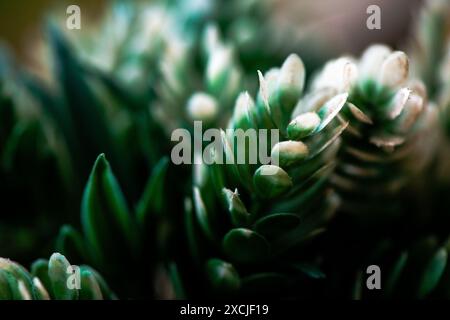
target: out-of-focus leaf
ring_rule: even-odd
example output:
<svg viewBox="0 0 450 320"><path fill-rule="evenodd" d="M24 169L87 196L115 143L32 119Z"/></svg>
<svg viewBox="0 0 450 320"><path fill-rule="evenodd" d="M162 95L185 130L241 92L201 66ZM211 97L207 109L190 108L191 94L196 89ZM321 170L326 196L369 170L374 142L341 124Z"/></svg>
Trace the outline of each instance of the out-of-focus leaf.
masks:
<svg viewBox="0 0 450 320"><path fill-rule="evenodd" d="M61 228L56 241L56 250L62 252L66 256L71 259L71 261L77 262L86 261L87 255L85 249L85 244L81 234L70 225L65 225Z"/></svg>
<svg viewBox="0 0 450 320"><path fill-rule="evenodd" d="M152 220L152 215L161 215L167 200L165 196L166 192L165 185L166 187L166 179L169 165L169 161L167 157L160 159L158 164L154 168L152 174L148 181L143 194L137 206L137 217L139 224L143 225Z"/></svg>
<svg viewBox="0 0 450 320"><path fill-rule="evenodd" d="M91 251L91 258L95 260L97 264L111 267L111 264L121 263L118 259L121 254L126 253L132 257L136 256L137 244L137 235L134 221L131 216L122 192L105 156L102 153L96 160L84 192L81 208L82 225Z"/></svg>
<svg viewBox="0 0 450 320"><path fill-rule="evenodd" d="M210 284L213 290L222 294L227 293L229 294L238 290L240 286L240 279L239 275L233 266L233 265L222 260L218 259L211 259L207 261L206 270L206 274L208 278Z"/></svg>

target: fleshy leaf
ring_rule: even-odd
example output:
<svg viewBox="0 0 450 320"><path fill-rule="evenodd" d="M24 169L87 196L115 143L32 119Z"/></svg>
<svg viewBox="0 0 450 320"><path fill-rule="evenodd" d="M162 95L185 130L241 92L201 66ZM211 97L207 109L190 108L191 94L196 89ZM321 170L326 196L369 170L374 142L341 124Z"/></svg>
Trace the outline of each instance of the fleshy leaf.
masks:
<svg viewBox="0 0 450 320"><path fill-rule="evenodd" d="M232 222L235 226L245 226L249 223L250 215L245 207L238 194L236 189L235 193L228 189L224 188L223 193L226 203L228 207L228 212L230 213Z"/></svg>
<svg viewBox="0 0 450 320"><path fill-rule="evenodd" d="M50 257L49 262L48 273L52 288L53 293L55 299L60 300L74 300L78 299L78 290L75 288L69 288L68 283L69 277L71 275L68 271L71 265L64 256L58 253L55 253Z"/></svg>
<svg viewBox="0 0 450 320"><path fill-rule="evenodd" d="M256 190L258 194L261 198L266 198L270 199L281 195L289 190L292 186L292 181L288 174L281 168L277 166L273 165L263 165L258 168L255 173L253 179L254 185Z"/></svg>
<svg viewBox="0 0 450 320"><path fill-rule="evenodd" d="M255 222L255 230L262 235L269 239L276 238L283 235L287 232L296 228L300 222L299 216L289 213L276 213L264 217Z"/></svg>
<svg viewBox="0 0 450 320"><path fill-rule="evenodd" d="M161 159L158 164L154 168L152 174L148 181L141 199L138 204L136 209L137 213L137 218L140 225L145 225L146 221L151 221L151 215L156 214L160 215L163 211L166 199L165 194L166 179L168 170L169 162L168 158L164 157L166 158Z"/></svg>
<svg viewBox="0 0 450 320"><path fill-rule="evenodd" d="M436 253L431 259L428 264L424 272L422 280L419 287L418 296L420 298L424 298L435 288L439 281L445 269L447 262L448 257L447 252L445 248L442 248L436 252Z"/></svg>
<svg viewBox="0 0 450 320"><path fill-rule="evenodd" d="M226 293L232 293L237 291L240 287L240 278L238 273L231 263L226 262L219 259L209 259L206 266L206 271L209 282L212 288L215 292Z"/></svg>
<svg viewBox="0 0 450 320"><path fill-rule="evenodd" d="M225 236L223 240L223 247L225 252L231 260L243 263L255 263L267 257L269 253L269 246L265 238L259 234L251 230L243 228L237 228L229 231Z"/></svg>
<svg viewBox="0 0 450 320"><path fill-rule="evenodd" d="M103 298L100 286L97 281L95 277L90 271L83 268L82 267L80 277L81 279L80 300L102 300Z"/></svg>
<svg viewBox="0 0 450 320"><path fill-rule="evenodd" d="M96 260L97 264L110 265L119 263L118 259L123 260L116 255L128 252L132 257L136 256L137 244L137 234L135 226L135 222L132 218L128 209L124 196L105 156L102 154L97 158L84 191L81 208L81 213L83 229L91 252L92 258Z"/></svg>
<svg viewBox="0 0 450 320"><path fill-rule="evenodd" d="M69 225L64 225L60 230L59 234L56 240L56 249L61 252L68 257L73 261L78 263L86 260L87 256L85 252L85 246L84 241L80 233L71 226Z"/></svg>

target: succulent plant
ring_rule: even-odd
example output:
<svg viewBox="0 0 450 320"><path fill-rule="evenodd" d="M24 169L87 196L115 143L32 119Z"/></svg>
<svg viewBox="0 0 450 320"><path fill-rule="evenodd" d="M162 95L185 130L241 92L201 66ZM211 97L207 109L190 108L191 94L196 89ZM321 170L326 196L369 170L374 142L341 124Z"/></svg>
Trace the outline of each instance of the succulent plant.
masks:
<svg viewBox="0 0 450 320"><path fill-rule="evenodd" d="M441 140L437 106L428 102L425 86L418 80L408 78L409 59L402 51L394 51L383 45L373 45L366 50L359 61L347 56L327 63L311 85L315 90L322 91L324 96L345 92L349 94L346 106L340 115L350 124L342 136L342 145L338 155L338 164L332 178L332 184L343 201L336 218L329 228L325 242L326 260L324 270L329 279L331 296L340 292L349 297L377 297L408 296L412 298L424 298L429 293L419 292L419 288L411 288L406 295L403 283L414 277L413 284L428 286L427 274L434 270L416 269L408 264L400 288L385 288L398 285L382 283L382 293L374 293L367 289L362 276L366 274L366 267L373 264L380 267L386 280L399 275L386 275L386 271L390 272L396 259L400 259L402 251L412 248L420 238L431 233L438 238L445 236L432 226L433 215L430 209L430 188L425 187L430 169L435 162L436 151ZM437 249L433 247L427 251L416 253L411 252L411 257L426 264ZM393 248L383 256L385 243L390 243ZM409 269L417 270L417 274L411 275Z"/></svg>
<svg viewBox="0 0 450 320"><path fill-rule="evenodd" d="M321 234L326 223L333 215L339 202L328 185L328 178L333 169L335 157L339 144L339 138L346 125L337 120L336 116L345 103L347 95L341 94L320 103L312 103L292 119L294 109L302 95L305 75L303 63L297 55L292 54L284 62L281 68L273 68L264 75L260 74L261 87L256 103L246 91L239 95L228 128L236 131L221 131L221 149L213 149L211 156L218 163L195 165L192 199L186 199L185 226L190 258L181 261L172 274L187 296L195 296L207 292L218 296L237 295L269 295L280 294L284 297L298 297L308 293L299 290L300 283L305 284L323 276L319 268L320 253L308 250L308 244ZM276 143L274 137L258 137L258 150L251 150L245 141L239 142L233 132L240 130L275 130L280 133L280 141ZM249 158L257 151L274 159L278 157L279 165L262 163L261 158L253 164ZM191 259L197 276L192 278L192 270L184 264ZM220 155L227 160L227 164L218 164ZM243 162L236 162L243 153L248 158ZM230 159L234 159L234 164L229 164Z"/></svg>
<svg viewBox="0 0 450 320"><path fill-rule="evenodd" d="M176 128L187 128L192 130L194 121L201 121L205 127L224 127L223 120L228 118L245 76L235 54L233 46L222 41L216 26L210 25L205 28L203 42L188 42L182 38L183 34L173 35L169 38L160 63L161 80L155 89L158 95L158 104L161 108L160 116L162 122L167 123L169 133Z"/></svg>
<svg viewBox="0 0 450 320"><path fill-rule="evenodd" d="M261 61L256 57L269 52L273 55L280 55L277 51L269 49L273 42L262 48L258 44L272 29L268 31L268 20L270 16L267 10L269 3L265 1L246 0L242 1L202 0L193 2L182 0L163 0L159 1L127 3L120 1L114 1L112 5L107 8L106 17L101 20L100 29L96 26L92 27L86 32L79 33L70 31L66 33L74 42L83 59L108 74L112 74L126 83L134 85L134 89L145 89L155 78L155 71L166 54L177 54L172 50L166 51L171 45L173 49L183 49L181 45L201 43L205 27L212 23L217 26L218 32L224 35L226 42L236 44L239 58L247 56L243 61L248 71L253 71L254 67L261 65ZM269 62L274 60L271 56ZM62 17L56 16L56 20ZM188 60L193 57L189 55Z"/></svg>
<svg viewBox="0 0 450 320"><path fill-rule="evenodd" d="M118 179L127 191L125 203L137 203L146 183L145 176L150 173L161 157L169 148L170 144L163 133L168 123L158 117L155 105L156 97L169 108L170 104L161 93L155 83L164 73L160 58L171 59L170 50L177 50L182 42L182 32L171 34L176 29L174 24L164 29L164 24L179 18L181 2L173 6L162 3L148 6L115 4L101 31L104 42L93 41L93 34L75 38L59 29L55 21L51 22L47 29L48 42L44 44L46 55L44 64L49 81L45 83L27 73L20 72L17 76L18 87L25 98L18 103L22 109L32 109L39 115L33 119L17 121L15 136L29 133L24 142L31 142L30 137L45 141L30 145L45 154L45 163L26 163L26 170L18 169L5 173L5 179L14 179L14 185L20 182L18 173L30 178L29 171L33 174L31 180L37 184L30 195L34 200L22 204L37 204L36 200L46 202L36 207L44 210L28 221L33 225L41 224L46 237L61 223L77 223L75 219L84 181L89 171L92 159L101 152L107 153L118 173ZM1 223L2 251L8 256L22 259L37 256L42 248L42 242L33 234L36 230L24 229L24 225L11 227L9 218ZM204 83L220 97L225 92L221 86L229 81L229 65L222 65L224 56L231 56L230 45L220 44L214 27L209 27L209 57L212 65ZM190 90L183 98L182 107L173 118L179 122L188 114L197 114L199 101L202 110L202 94L194 94L189 101ZM21 163L12 150L22 137L10 138L11 132L4 131L4 138L7 145L6 163L20 167ZM66 191L58 180L53 196L64 204L39 196L44 179L48 184L55 179L65 179ZM66 250L66 241L80 244L79 237L73 228L66 226L61 232L57 245ZM203 27L207 22L208 18L203 20L201 28L193 27L190 32L194 39L190 45L195 52L199 46ZM10 110L9 92L2 87L2 110L7 113L1 119L7 122ZM4 198L13 201L19 193L8 180L3 180L7 192L14 193L14 197ZM33 210L17 208L18 213L10 216L23 220L24 211L31 215ZM46 208L47 203L56 211L64 212L57 217L48 215ZM2 78L8 76L5 82L10 82L11 75L5 73L9 62L2 64ZM195 63L194 55L183 55L184 63ZM74 254L74 259L101 259ZM175 193L184 187L181 183L173 189ZM191 75L189 70L181 70L187 78ZM18 89L14 88L15 100L19 95ZM32 152L27 150L22 153L28 157ZM231 102L234 98L232 91L231 96L226 98ZM30 248L17 248L22 243ZM173 80L163 78L163 84ZM39 165L46 169L40 170L34 168ZM156 203L163 204L162 199L157 199ZM14 247L5 243L16 242ZM171 43L175 48L164 47ZM7 124L1 129L10 130ZM33 176L37 174L42 175L42 179ZM64 190L66 194L55 196ZM253 15L256 10L248 10ZM54 224L49 228L47 222ZM236 77L236 70L231 76ZM189 20L187 15L182 19ZM156 229L156 223L151 227Z"/></svg>
<svg viewBox="0 0 450 320"><path fill-rule="evenodd" d="M323 92L324 97L341 92L347 92L349 96L342 116L350 123L343 136L343 144L339 154L339 164L333 177L333 182L343 200L342 210L353 215L367 225L395 218L396 214L403 213L399 201L406 186L410 186L414 178L421 174L433 158L437 142L438 133L435 129L438 124L437 108L428 103L425 86L418 80L408 78L409 59L404 52L394 51L383 45L373 45L366 50L359 61L344 57L327 63L320 74L316 78L313 84L314 89Z"/></svg>
<svg viewBox="0 0 450 320"><path fill-rule="evenodd" d="M0 249L5 256L26 262L49 251L55 233L62 223L71 223L77 225L80 199L92 161L100 152L105 152L112 158L120 176L119 180L127 189L127 201L137 202L140 192L145 189L146 177L170 146L170 141L165 139L161 126L152 118L148 109L149 98L141 99L132 93L128 93L116 79L96 72L94 68L82 61L72 46L54 24L47 28L54 59L54 79L49 86L22 70L14 70L6 56L1 61L0 104L2 126L0 146L2 161L0 176L2 195L2 212L9 213L0 218ZM46 188L41 188L45 182Z"/></svg>
<svg viewBox="0 0 450 320"><path fill-rule="evenodd" d="M272 27L268 10L269 2L249 0L241 1L193 1L179 0L175 1L157 1L150 3L126 3L117 1L109 8L100 28L91 29L86 32L64 32L72 41L81 61L89 66L94 73L116 89L118 85L137 102L136 109L141 109L151 105L150 116L165 124L164 128L170 134L174 128L192 128L192 120L199 120L198 116L206 116L205 121L216 126L222 125L219 115L229 113L243 81L249 82L249 87L256 90L257 84L253 76L254 70L268 66L274 62L281 62L286 52L286 46L277 41L284 34ZM208 99L207 109L197 105L199 95ZM258 44L269 36L274 40L262 47ZM296 47L294 37L289 33L289 45ZM199 112L205 109L210 113Z"/></svg>
<svg viewBox="0 0 450 320"><path fill-rule="evenodd" d="M44 80L16 67L6 53L0 55L0 254L26 264L50 253L50 240L55 236L56 252L47 260L39 259L32 264L30 272L17 263L0 257L0 299L117 299L108 285L122 298L273 297L285 299L321 297L376 298L450 298L450 288L448 192L450 188L449 149L450 116L449 43L450 1L429 0L421 13L408 55L383 45L371 45L359 59L345 56L328 62L309 82L313 62L304 64L297 54L286 55L287 50L304 54L314 45L299 47L289 30L276 30L271 23L272 8L267 0L160 1L149 3L113 2L98 27L84 27L83 32L65 32L56 17L46 26L47 41L40 44L46 51L42 61ZM194 121L201 121L204 129L217 129L209 144L195 136L190 142L202 145L202 153L192 153L193 165L173 166L167 157L174 143L170 138L172 131L179 128L195 131ZM364 278L367 266L378 265L382 271L382 290L367 290ZM68 282L73 268L66 258L80 266L81 289L69 289ZM320 53L304 60L320 60Z"/></svg>
<svg viewBox="0 0 450 320"><path fill-rule="evenodd" d="M220 87L233 79L235 91L240 79L239 70L232 65L233 54L231 45L220 43L220 51L209 48L204 57L200 57L204 21L198 27L189 16L190 4L184 1L157 1L151 4L141 3L126 3L117 1L113 4L102 22L101 28L82 33L65 32L67 37L71 39L74 45L69 48L77 51L77 60L85 65L87 76L103 83L115 96L119 93L121 104L126 104L136 117L130 119L133 124L140 122L139 130L145 132L147 123L151 122L153 127L162 127L169 135L174 128L191 127L192 118L202 114L195 105L191 107L190 96L198 93L203 96L208 95L209 100L216 100L215 94L225 95L225 89ZM217 118L219 101L213 101L209 116ZM212 67L203 67L199 60L205 58ZM218 32L216 27L213 41L218 44ZM212 10L209 3L203 3L206 11ZM155 137L155 144L161 140ZM160 133L153 129L152 134ZM210 69L207 74L206 68Z"/></svg>
<svg viewBox="0 0 450 320"><path fill-rule="evenodd" d="M295 25L290 29L287 25L281 28L275 24L274 13L278 8L276 1L264 0L201 0L195 1L181 0L168 1L171 14L175 17L177 26L186 31L186 37L195 40L200 40L205 29L211 24L216 25L219 33L223 35L224 43L233 44L236 56L242 67L244 72L252 78L255 69L268 69L275 63L281 63L290 52L300 50L303 56L307 55L309 68L312 64L323 59L323 52L314 52L309 50L312 46L302 45L301 41L295 34ZM261 47L261 43L266 44Z"/></svg>
<svg viewBox="0 0 450 320"><path fill-rule="evenodd" d="M164 140L161 126L151 116L151 98L137 96L112 75L102 75L95 66L87 64L80 58L72 45L56 25L51 25L48 29L49 42L54 56L54 86L47 88L33 78L27 77L26 82L31 92L42 101L43 112L47 114L57 129L61 134L70 153L72 169L83 174L75 185L81 192L85 177L89 172L92 160L101 152L107 153L117 169L120 181L127 185L132 198L138 196L139 190L145 183L145 179L141 179L142 170L148 171L156 163L164 152L169 149L169 144Z"/></svg>
<svg viewBox="0 0 450 320"><path fill-rule="evenodd" d="M135 209L130 211L126 198L119 185L105 156L102 154L98 156L84 190L81 206L81 221L83 232L79 233L76 229L68 225L62 227L56 242L57 248L72 260L78 263L88 263L101 271L110 284L121 297L154 297L155 282L157 268L161 267L163 251L169 249L165 247L168 229L164 227L170 215L166 212L172 209L177 204L170 204L166 196L167 192L168 159L164 158L155 166L140 200L136 204ZM128 275L132 272L146 276L131 279Z"/></svg>
<svg viewBox="0 0 450 320"><path fill-rule="evenodd" d="M41 259L35 261L31 267L31 272L27 271L24 267L19 264L8 259L0 258L0 300L48 300L52 299L59 300L106 300L115 299L115 295L110 289L99 273L90 267L85 265L79 266L71 266L67 259L62 255L58 253L53 253L49 260ZM75 267L79 268L77 271Z"/></svg>

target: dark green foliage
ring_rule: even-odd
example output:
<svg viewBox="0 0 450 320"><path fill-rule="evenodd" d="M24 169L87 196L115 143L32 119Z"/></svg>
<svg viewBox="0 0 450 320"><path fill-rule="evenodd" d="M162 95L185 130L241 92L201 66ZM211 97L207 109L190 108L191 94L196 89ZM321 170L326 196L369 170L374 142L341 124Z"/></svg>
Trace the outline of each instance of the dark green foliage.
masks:
<svg viewBox="0 0 450 320"><path fill-rule="evenodd" d="M284 162L283 168L275 165L225 164L199 165L195 166L192 200L187 200L185 210L185 234L191 258L177 260L179 272L188 296L202 296L210 290L216 296L255 296L301 297L306 295L308 290L306 284L314 282L311 271L320 268L316 262L320 256L320 252L315 252L310 244L321 234L322 228L333 214L337 201L327 183L336 148L339 144L339 136L345 126L334 118L345 103L346 95L339 95L314 109L306 110L311 113L318 111L322 116L316 130L300 141L291 141L285 136L280 137L281 141L272 149L270 145L260 147L267 155L277 149L281 160L288 156L297 160ZM293 111L295 104L283 98L284 94L295 92L296 98L301 95L303 87L301 60L295 56L290 56L276 76L266 75L267 81L261 77L261 92L256 103L245 92L238 97L230 128L276 128L276 108ZM237 159L244 146L238 142L231 148L231 141L236 138L222 132L222 150L215 150L213 157L223 152L223 159ZM277 87L277 77L283 80L292 71L299 80L289 84L288 90L281 86ZM270 95L267 100L266 85ZM301 266L311 265L310 270ZM302 284L306 286L300 290Z"/></svg>
<svg viewBox="0 0 450 320"><path fill-rule="evenodd" d="M445 0L430 1L419 20L417 39L409 60L405 53L380 45L371 46L358 61L347 56L327 63L311 82L305 70L315 69L324 53L308 55L315 48L311 42L299 47L290 30L275 30L269 18L272 9L266 1L245 0L215 0L200 8L188 1L165 1L146 3L119 2L112 5L98 30L69 34L53 19L45 28L49 82L16 68L6 53L0 55L0 254L25 263L49 254L53 238L58 252L47 259L34 260L30 272L15 262L0 257L0 299L24 299L99 300L121 298L236 298L249 297L286 299L317 298L380 299L404 298L417 299L450 298L449 230L448 199L450 170L448 166L449 91L447 46L448 4ZM168 157L173 144L170 138L173 129L186 129L192 133L195 121L203 121L203 129L218 128L221 134L213 138L220 145L208 150L210 159L227 163L172 165ZM255 137L257 154L272 161L251 160L251 139L241 139L227 130L276 129L280 139ZM368 265L381 266L381 290L368 290L366 283ZM81 289L70 289L74 269L79 271ZM305 64L294 52L306 53ZM417 79L408 78L410 68Z"/></svg>
<svg viewBox="0 0 450 320"><path fill-rule="evenodd" d="M0 300L8 299L21 300L47 300L51 299L60 300L106 300L115 299L114 293L110 290L101 276L93 269L88 266L80 266L80 286L77 290L76 283L72 281L71 277L76 275L70 264L64 256L58 253L54 253L48 261L41 259L34 262L29 272L19 264L6 259L0 258ZM68 286L73 283L73 287Z"/></svg>
<svg viewBox="0 0 450 320"><path fill-rule="evenodd" d="M80 234L70 226L65 226L61 229L57 242L57 248L71 259L79 263L87 262L101 271L108 281L121 297L153 297L155 276L158 260L161 254L159 245L164 245L167 241L168 234L158 229L170 216L167 212L171 206L167 201L166 194L168 190L165 184L168 176L168 159L164 158L156 165L141 199L135 210L131 210L106 158L102 153L96 160L85 188L81 208L81 222L84 233ZM142 274L142 277L135 277L131 279L126 275L131 273Z"/></svg>

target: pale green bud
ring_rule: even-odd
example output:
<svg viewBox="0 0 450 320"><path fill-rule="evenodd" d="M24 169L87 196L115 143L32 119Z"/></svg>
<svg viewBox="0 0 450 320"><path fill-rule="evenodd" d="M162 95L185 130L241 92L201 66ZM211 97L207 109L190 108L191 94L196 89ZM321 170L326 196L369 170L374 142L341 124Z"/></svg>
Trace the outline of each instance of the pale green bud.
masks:
<svg viewBox="0 0 450 320"><path fill-rule="evenodd" d="M299 115L294 119L290 123L287 128L287 132L289 139L298 140L308 136L316 130L320 124L321 120L317 113L313 112L308 112Z"/></svg>
<svg viewBox="0 0 450 320"><path fill-rule="evenodd" d="M193 120L209 122L213 121L216 117L218 113L218 106L217 102L214 97L202 92L198 92L193 94L188 101L187 106L187 110L189 117Z"/></svg>
<svg viewBox="0 0 450 320"><path fill-rule="evenodd" d="M278 159L279 167L287 167L303 160L308 156L309 152L308 148L303 142L299 141L284 141L276 144L273 148L271 152L271 159Z"/></svg>
<svg viewBox="0 0 450 320"><path fill-rule="evenodd" d="M244 204L241 200L237 192L237 188L233 193L231 190L224 188L223 192L225 200L228 206L228 211L230 212L232 223L236 226L244 226L248 225L250 216Z"/></svg>
<svg viewBox="0 0 450 320"><path fill-rule="evenodd" d="M256 171L253 178L254 185L257 193L261 198L266 198L270 199L281 195L289 190L293 186L292 181L289 175L281 168L277 166L273 165L261 165Z"/></svg>

